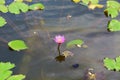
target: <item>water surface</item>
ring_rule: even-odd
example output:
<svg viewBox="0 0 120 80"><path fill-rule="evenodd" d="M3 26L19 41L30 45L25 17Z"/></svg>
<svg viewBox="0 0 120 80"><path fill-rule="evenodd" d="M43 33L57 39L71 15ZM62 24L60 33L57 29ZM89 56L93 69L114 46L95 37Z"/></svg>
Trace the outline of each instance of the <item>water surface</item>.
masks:
<svg viewBox="0 0 120 80"><path fill-rule="evenodd" d="M41 11L32 11L28 12L25 14L23 13L19 15L15 15L7 13L8 14L1 14L7 19L8 23L8 24L4 26L4 27L0 29L0 42L1 44L0 49L1 53L0 60L3 61L8 61L12 62L16 64L16 68L14 70L15 74L20 73L27 75L25 80L76 80L80 80L84 75L85 70L89 68L94 68L94 69L96 73L103 72L104 72L105 78L107 80L119 80L120 76L119 78L120 73L118 72L108 71L103 65L102 60L106 57L114 58L119 55L120 45L119 47L120 39L120 33L118 32L108 32L106 28L108 20L101 11L103 11L103 9L95 9L94 11L90 10L85 7L81 5L75 4L68 0L40 0L45 6L45 10ZM68 57L64 62L60 63L55 60L55 57L58 56L57 48L57 44L53 41L54 36L60 34L65 35L66 41L61 47L62 52L63 51L67 49L65 49L66 42L71 40L78 39L82 39L84 40L86 45L88 45L88 48L84 49L85 48L74 48L69 50L74 53L74 57ZM28 50L20 51L22 52L11 51L8 49L7 44L8 41L14 40L15 39L21 39L25 41L29 48ZM76 63L79 64L79 68L75 69L74 70L71 66ZM69 19L66 19L68 15L73 16ZM32 3L39 1L39 0L36 0ZM104 4L103 0L100 2Z"/></svg>

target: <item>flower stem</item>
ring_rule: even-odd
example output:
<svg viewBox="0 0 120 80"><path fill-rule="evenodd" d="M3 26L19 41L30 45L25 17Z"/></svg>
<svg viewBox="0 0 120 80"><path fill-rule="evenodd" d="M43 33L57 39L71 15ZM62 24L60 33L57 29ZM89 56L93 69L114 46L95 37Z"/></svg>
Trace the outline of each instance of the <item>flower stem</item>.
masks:
<svg viewBox="0 0 120 80"><path fill-rule="evenodd" d="M58 50L59 56L61 54L60 49L60 47L61 43L59 43L57 48Z"/></svg>

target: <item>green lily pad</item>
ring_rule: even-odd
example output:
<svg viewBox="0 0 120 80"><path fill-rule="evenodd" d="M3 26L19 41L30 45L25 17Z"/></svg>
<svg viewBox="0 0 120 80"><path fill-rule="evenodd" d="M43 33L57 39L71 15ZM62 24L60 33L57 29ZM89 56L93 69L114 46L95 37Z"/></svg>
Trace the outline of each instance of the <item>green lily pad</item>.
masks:
<svg viewBox="0 0 120 80"><path fill-rule="evenodd" d="M0 74L0 80L7 80L7 79L10 75L11 77L12 71L5 71L1 73Z"/></svg>
<svg viewBox="0 0 120 80"><path fill-rule="evenodd" d="M11 62L5 62L7 63L0 62L0 71L4 71L3 72L13 68L15 67L15 65L10 63Z"/></svg>
<svg viewBox="0 0 120 80"><path fill-rule="evenodd" d="M120 6L119 2L115 1L107 1L107 8L103 11L108 13L106 14L111 17L112 18L113 18L117 17L119 13L118 13Z"/></svg>
<svg viewBox="0 0 120 80"><path fill-rule="evenodd" d="M0 62L0 80L6 80L12 73L13 72L9 70L12 69L14 66L15 68L15 65L10 63L11 62L5 62L7 63Z"/></svg>
<svg viewBox="0 0 120 80"><path fill-rule="evenodd" d="M2 17L0 17L0 27L2 27L7 23L5 19Z"/></svg>
<svg viewBox="0 0 120 80"><path fill-rule="evenodd" d="M5 4L5 0L0 0L0 4Z"/></svg>
<svg viewBox="0 0 120 80"><path fill-rule="evenodd" d="M23 2L23 0L13 0L16 2Z"/></svg>
<svg viewBox="0 0 120 80"><path fill-rule="evenodd" d="M106 58L104 60L104 66L109 70L111 70L120 71L120 56L116 57L116 59Z"/></svg>
<svg viewBox="0 0 120 80"><path fill-rule="evenodd" d="M117 57L116 57L115 61L116 59L116 66L115 67L116 71L120 71L120 56L119 56Z"/></svg>
<svg viewBox="0 0 120 80"><path fill-rule="evenodd" d="M108 30L112 32L115 31L120 31L120 22L118 20L112 19L114 20L109 21L108 26Z"/></svg>
<svg viewBox="0 0 120 80"><path fill-rule="evenodd" d="M14 41L10 41L8 44L8 46L12 49L16 51L25 50L23 49L28 49L28 48L25 43L24 41L20 40L12 40Z"/></svg>
<svg viewBox="0 0 120 80"><path fill-rule="evenodd" d="M4 13L7 13L8 12L8 8L4 5L0 5L0 11Z"/></svg>
<svg viewBox="0 0 120 80"><path fill-rule="evenodd" d="M91 3L92 4L98 4L99 0L82 0L83 3L87 4Z"/></svg>
<svg viewBox="0 0 120 80"><path fill-rule="evenodd" d="M84 42L83 40L79 39L75 40L73 40L68 42L66 46L68 48L69 48L73 47L77 45L77 46L81 46Z"/></svg>
<svg viewBox="0 0 120 80"><path fill-rule="evenodd" d="M109 70L114 70L115 68L115 60L110 58L105 58L104 61L104 66Z"/></svg>
<svg viewBox="0 0 120 80"><path fill-rule="evenodd" d="M26 77L24 75L20 74L16 75L12 75L13 71L9 70L15 67L15 64L9 62L5 62L4 64L4 62L0 62L0 80L22 80Z"/></svg>
<svg viewBox="0 0 120 80"><path fill-rule="evenodd" d="M119 11L114 8L108 8L104 10L104 12L107 11L107 15L111 17L112 18L113 18L117 17L119 13L117 12Z"/></svg>
<svg viewBox="0 0 120 80"><path fill-rule="evenodd" d="M107 8L116 8L114 9L118 10L120 6L119 2L115 1L107 1Z"/></svg>
<svg viewBox="0 0 120 80"><path fill-rule="evenodd" d="M41 3L35 3L37 4L33 4L29 6L29 9L32 10L42 10L46 7Z"/></svg>
<svg viewBox="0 0 120 80"><path fill-rule="evenodd" d="M21 10L23 12L27 12L29 7L28 6L28 5L22 2L12 2L8 7L9 12L12 13L16 14L20 14Z"/></svg>
<svg viewBox="0 0 120 80"><path fill-rule="evenodd" d="M18 75L14 75L10 76L7 80L22 80L26 77L25 76L20 74Z"/></svg>

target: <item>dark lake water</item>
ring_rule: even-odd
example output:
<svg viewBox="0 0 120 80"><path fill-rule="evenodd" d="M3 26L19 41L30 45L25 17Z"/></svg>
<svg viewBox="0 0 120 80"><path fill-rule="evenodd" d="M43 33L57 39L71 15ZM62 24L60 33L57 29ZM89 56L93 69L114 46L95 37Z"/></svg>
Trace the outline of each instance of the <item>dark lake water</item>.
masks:
<svg viewBox="0 0 120 80"><path fill-rule="evenodd" d="M84 76L84 72L89 68L94 68L96 74L97 73L103 73L105 78L104 80L119 80L120 78L120 73L118 72L108 71L103 65L102 60L106 57L115 58L115 57L120 55L119 51L120 49L120 32L108 32L107 29L107 23L109 19L105 17L103 13L103 9L99 9L91 10L87 9L87 7L77 4L72 3L70 0L33 0L33 3L38 2L42 2L45 6L45 10L41 11L32 11L28 12L25 14L23 13L19 15L15 15L7 13L8 14L0 14L4 17L5 17L8 23L7 25L0 29L0 52L1 50L0 57L0 61L9 61L16 64L16 68L14 69L14 73L16 74L21 73L26 75L26 79L24 80L80 80ZM66 41L61 47L61 51L65 51L65 46L67 42L68 41L76 39L82 39L84 40L86 45L88 45L88 48L74 48L70 49L74 54L74 56L66 58L66 60L65 61L61 63L56 61L55 58L58 54L57 49L57 45L53 40L54 36L60 34L65 35ZM9 50L7 44L10 41L15 39L21 39L25 41L29 48L29 49L22 51L18 52ZM79 67L75 69L71 67L74 64L79 64ZM101 0L100 3L105 4L105 2ZM96 80L103 80L102 77L101 77ZM67 17L71 16L71 18Z"/></svg>

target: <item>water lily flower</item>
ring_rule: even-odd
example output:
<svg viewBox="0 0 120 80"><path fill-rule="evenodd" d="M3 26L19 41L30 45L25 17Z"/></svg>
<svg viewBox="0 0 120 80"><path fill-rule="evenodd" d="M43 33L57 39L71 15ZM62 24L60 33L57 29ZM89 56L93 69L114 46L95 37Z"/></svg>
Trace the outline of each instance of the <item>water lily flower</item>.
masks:
<svg viewBox="0 0 120 80"><path fill-rule="evenodd" d="M65 42L65 38L64 35L57 35L56 37L55 35L54 41L59 44L60 44Z"/></svg>

